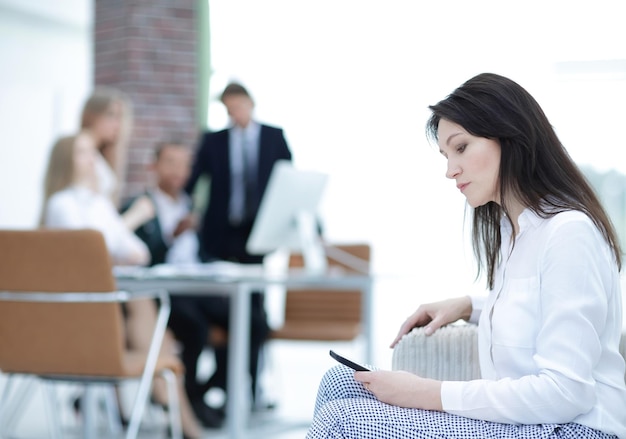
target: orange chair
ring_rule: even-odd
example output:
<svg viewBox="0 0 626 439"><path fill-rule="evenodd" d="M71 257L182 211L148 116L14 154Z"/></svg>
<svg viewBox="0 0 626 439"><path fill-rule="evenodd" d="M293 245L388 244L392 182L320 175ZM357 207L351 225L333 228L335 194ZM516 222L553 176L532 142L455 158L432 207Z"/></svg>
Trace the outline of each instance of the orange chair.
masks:
<svg viewBox="0 0 626 439"><path fill-rule="evenodd" d="M0 400L0 426L7 415L12 377L16 375L35 376L48 382L67 381L85 384L86 400L92 386L118 383L127 379L139 380L139 385L132 409L126 438L136 438L155 372L162 374L168 384L169 410L172 436L182 438L175 374L180 372L180 363L177 358L165 357L159 353L170 311L168 294L164 291L148 292L141 294L116 291L110 258L102 234L93 230L27 230L17 231L1 230L0 236L0 369L9 379ZM121 303L133 300L155 300L161 303L148 354L126 349L124 322ZM91 404L85 404L84 438L93 435ZM57 419L53 419L52 433L61 436Z"/></svg>
<svg viewBox="0 0 626 439"><path fill-rule="evenodd" d="M307 290L299 289L286 291L284 323L282 327L271 331L269 339L311 341L352 341L362 333L363 300L363 293L359 290ZM358 243L328 247L327 251L336 257L327 257L328 266L330 270L341 269L349 273L368 274L371 257L371 248L369 244ZM223 346L227 344L228 336L227 332L220 327L212 326L207 342L209 346ZM304 268L303 254L290 254L289 268Z"/></svg>
<svg viewBox="0 0 626 439"><path fill-rule="evenodd" d="M272 331L270 338L288 340L347 341L353 340L361 333L363 308L363 295L361 291L329 290L287 290L285 301L285 314L284 325L279 329ZM339 268L344 270L348 273L369 272L369 262L371 258L371 245L359 243L347 245L336 245L328 248L328 266L330 270ZM304 261L301 254L291 254L289 264L289 268L299 268L304 266ZM355 264L361 264L364 268L359 270L355 269ZM330 257L333 248L339 257Z"/></svg>

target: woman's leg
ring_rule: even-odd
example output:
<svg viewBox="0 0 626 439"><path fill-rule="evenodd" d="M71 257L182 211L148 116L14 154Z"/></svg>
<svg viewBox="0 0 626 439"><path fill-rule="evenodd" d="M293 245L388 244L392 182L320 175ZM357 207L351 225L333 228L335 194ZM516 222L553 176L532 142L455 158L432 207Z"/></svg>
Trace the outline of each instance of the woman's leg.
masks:
<svg viewBox="0 0 626 439"><path fill-rule="evenodd" d="M182 345L182 352L181 356L185 369L185 384L188 396L191 400L198 399L202 399L204 393L197 381L197 370L199 358L205 346L209 327L209 323L198 304L203 298L195 296L171 296L171 312L168 324L174 333L177 339Z"/></svg>
<svg viewBox="0 0 626 439"><path fill-rule="evenodd" d="M176 388L179 404L181 423L182 429L185 437L196 439L202 437L202 428L199 421L195 415L185 389L183 377L178 374L177 379ZM152 397L154 401L166 409L169 401L167 393L167 382L160 376L155 376L153 383L153 388Z"/></svg>
<svg viewBox="0 0 626 439"><path fill-rule="evenodd" d="M157 318L157 307L154 301L150 299L140 300L130 301L125 304L126 314L125 322L126 330L126 340L127 344L130 349L142 352L148 352L152 338Z"/></svg>
<svg viewBox="0 0 626 439"><path fill-rule="evenodd" d="M308 432L306 439L456 439L496 438L523 439L608 439L610 436L576 424L512 425L472 419L442 412L403 408L386 404L372 398L355 398L330 401L318 411Z"/></svg>
<svg viewBox="0 0 626 439"><path fill-rule="evenodd" d="M128 345L133 349L145 352L149 350L153 332L157 317L157 311L156 304L151 300L144 301L132 301L128 303L126 321ZM200 438L202 433L201 427L198 420L193 411L185 389L183 376L177 376L177 390L180 407L182 429L186 437L193 438ZM152 398L163 406L168 404L166 381L160 377L155 377L153 381ZM160 354L178 359L178 355L175 337L169 329L164 334Z"/></svg>
<svg viewBox="0 0 626 439"><path fill-rule="evenodd" d="M358 398L366 398L375 399L372 393L365 389L361 383L354 380L354 371L343 365L337 365L327 371L321 380L315 405L314 416L329 402L335 400Z"/></svg>
<svg viewBox="0 0 626 439"><path fill-rule="evenodd" d="M500 438L519 439L606 439L610 436L577 424L512 425L471 419L442 412L403 408L382 403L353 378L353 370L339 364L325 374L320 385L316 402L314 419L306 437L308 439L451 439Z"/></svg>

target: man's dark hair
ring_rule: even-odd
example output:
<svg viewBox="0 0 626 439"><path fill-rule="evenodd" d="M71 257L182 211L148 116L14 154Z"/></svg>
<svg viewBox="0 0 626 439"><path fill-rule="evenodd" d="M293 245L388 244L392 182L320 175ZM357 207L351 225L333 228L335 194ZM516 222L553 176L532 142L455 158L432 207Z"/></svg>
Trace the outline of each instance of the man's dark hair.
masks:
<svg viewBox="0 0 626 439"><path fill-rule="evenodd" d="M243 96L247 97L251 99L251 97L248 91L244 86L240 84L235 82L230 82L225 88L221 95L220 99L223 103L226 97L231 96Z"/></svg>
<svg viewBox="0 0 626 439"><path fill-rule="evenodd" d="M174 140L170 141L162 141L157 143L154 150L154 156L155 162L159 160L164 149L169 147L186 149L188 147L182 142Z"/></svg>

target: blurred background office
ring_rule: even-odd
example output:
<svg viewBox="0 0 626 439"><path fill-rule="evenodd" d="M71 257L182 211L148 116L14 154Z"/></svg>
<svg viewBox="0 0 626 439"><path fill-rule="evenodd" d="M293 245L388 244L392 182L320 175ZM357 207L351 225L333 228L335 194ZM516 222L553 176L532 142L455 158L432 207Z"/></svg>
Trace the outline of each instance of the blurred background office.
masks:
<svg viewBox="0 0 626 439"><path fill-rule="evenodd" d="M421 302L472 291L474 269L459 214L465 207L464 198L444 176L445 161L423 135L428 108L475 73L490 71L512 77L538 99L574 159L586 168L606 202L621 236L625 236L626 162L622 160L626 137L620 131L626 119L626 29L622 24L624 0L572 1L568 0L503 2L492 0L423 2L359 0L300 2L285 0L186 0L145 2L137 0L0 0L0 126L3 139L0 149L0 228L34 228L40 208L45 161L54 139L77 129L82 104L97 81L111 79L95 68L111 49L94 43L94 30L102 39L130 45L123 63L132 63L151 38L133 38L133 31L152 18L157 25L154 39L178 32L183 39L203 38L198 45L165 47L164 58L182 56L180 66L191 63L196 72L182 80L172 75L179 91L169 89L167 100L190 96L187 104L193 124L181 114L150 114L160 101L140 103L133 111L152 119L167 118L168 129L195 143L200 125L221 130L229 120L217 97L228 81L237 79L254 91L258 120L283 126L297 167L327 172L331 177L321 208L326 238L333 242L367 241L373 246L373 272L379 275L375 287L375 360L382 368L390 365L391 351L386 348L407 313ZM131 140L126 195L131 196L146 188L139 170L151 159L150 152L132 143L149 137L139 122ZM117 16L126 14L129 33L116 35L102 23ZM160 17L141 16L148 3L164 14Z"/></svg>

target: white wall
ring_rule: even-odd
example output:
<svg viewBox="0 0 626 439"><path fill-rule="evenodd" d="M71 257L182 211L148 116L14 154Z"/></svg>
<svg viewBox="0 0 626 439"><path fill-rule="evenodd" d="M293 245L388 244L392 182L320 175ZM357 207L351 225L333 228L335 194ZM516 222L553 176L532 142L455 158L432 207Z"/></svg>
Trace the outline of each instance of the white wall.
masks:
<svg viewBox="0 0 626 439"><path fill-rule="evenodd" d="M210 0L213 70L209 127L222 128L228 119L216 98L230 78L244 82L256 99L258 119L284 127L297 166L329 172L330 182L322 207L328 238L333 241L367 240L373 245L376 274L377 356L384 367L391 353L383 349L406 316L422 301L482 290L482 285L472 285L474 269L462 225L464 198L444 176L445 161L423 135L429 104L435 104L468 78L485 70L503 74L519 82L539 100L576 160L626 170L626 164L616 160L626 141L618 132L626 117L624 106L626 77L626 28L621 24L623 2L602 0L592 3L566 0L504 2L493 0L419 2L415 1L319 0L314 2L229 0ZM620 60L609 76L603 72L607 65L598 62L597 70L585 75L564 61Z"/></svg>
<svg viewBox="0 0 626 439"><path fill-rule="evenodd" d="M52 2L36 0L0 0L0 57L2 64L0 71L0 130L3 140L0 146L0 228L27 228L35 226L38 218L41 200L42 179L49 149L57 136L70 133L78 127L78 116L84 97L90 92L92 77L91 68L91 0L63 0Z"/></svg>

